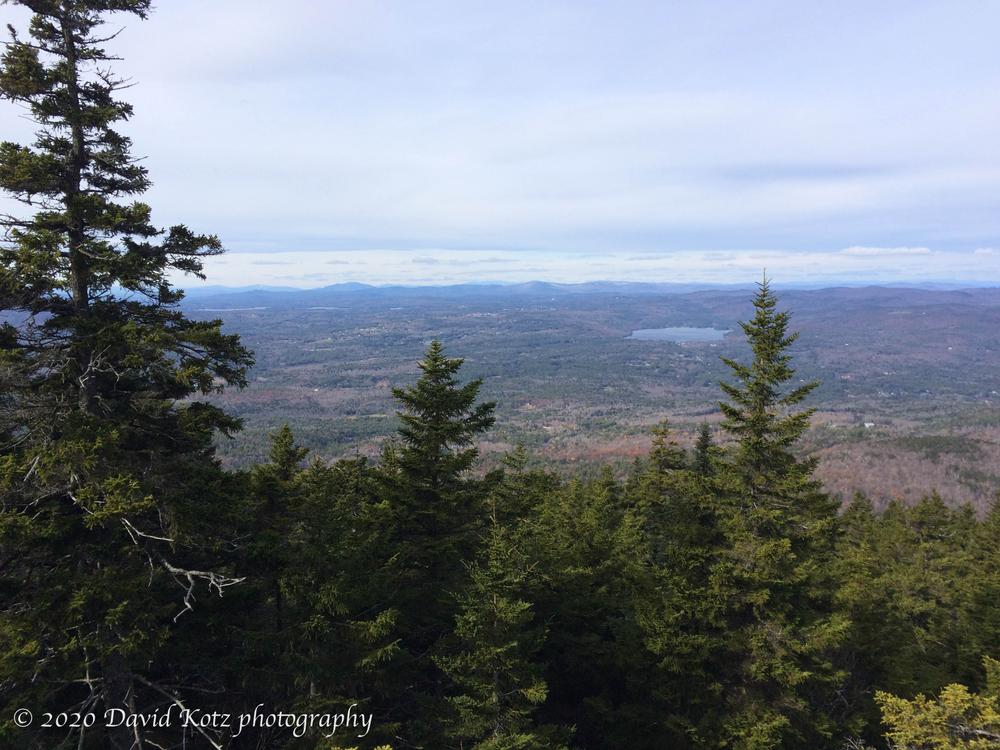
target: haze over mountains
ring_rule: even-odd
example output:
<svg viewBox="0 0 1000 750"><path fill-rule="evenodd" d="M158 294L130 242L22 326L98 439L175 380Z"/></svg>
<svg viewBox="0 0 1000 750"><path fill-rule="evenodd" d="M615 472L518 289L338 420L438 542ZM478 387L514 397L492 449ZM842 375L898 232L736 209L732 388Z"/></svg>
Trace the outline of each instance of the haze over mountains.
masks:
<svg viewBox="0 0 1000 750"><path fill-rule="evenodd" d="M215 285L195 286L185 289L187 299L200 299L236 295L260 295L255 300L286 304L350 292L362 292L394 294L411 290L423 290L426 294L461 295L470 292L494 291L507 294L623 292L640 294L655 293L680 293L697 291L751 289L755 287L750 283L732 283L601 281L566 283L548 281L502 282L485 280L459 284L373 284L357 282L344 282L316 287L304 287L273 285L255 285L237 286ZM902 282L892 283L787 283L774 285L778 291L791 289L870 288L929 290L954 290L998 287L997 283L985 281L981 284L958 283L945 281L928 281L919 283Z"/></svg>

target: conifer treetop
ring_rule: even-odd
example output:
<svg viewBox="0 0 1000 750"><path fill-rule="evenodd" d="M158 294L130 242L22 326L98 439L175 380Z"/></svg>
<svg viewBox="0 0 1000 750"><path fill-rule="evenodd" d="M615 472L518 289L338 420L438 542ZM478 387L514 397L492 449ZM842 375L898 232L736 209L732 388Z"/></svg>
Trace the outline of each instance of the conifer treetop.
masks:
<svg viewBox="0 0 1000 750"><path fill-rule="evenodd" d="M656 469L662 472L687 468L687 457L685 452L673 438L671 427L668 419L663 419L653 430L653 438L650 456L652 463Z"/></svg>
<svg viewBox="0 0 1000 750"><path fill-rule="evenodd" d="M479 452L472 444L475 438L494 424L495 402L476 403L483 379L474 379L461 386L456 376L463 363L463 358L446 358L442 344L436 340L431 343L419 365L422 375L412 387L393 389L393 394L403 408L397 413L402 423L399 431L403 444L400 456L400 463L405 472L426 482L433 488L437 488L470 467Z"/></svg>
<svg viewBox="0 0 1000 750"><path fill-rule="evenodd" d="M221 334L221 321L190 321L175 307L184 294L172 286L170 276L177 271L203 277L203 259L223 252L217 236L197 233L180 224L164 230L152 225L150 205L135 199L151 186L146 167L131 154L132 140L115 129L132 118L132 106L118 96L133 83L113 73L114 56L104 48L121 30L104 33L100 29L111 14L126 13L145 18L150 8L149 0L17 0L35 13L24 36L12 27L0 64L0 97L22 107L38 127L32 145L0 142L0 188L26 209L18 215L0 215L0 308L26 313L26 323L3 327L4 360L24 374L30 386L23 392L37 402L66 404L65 383L77 391L75 401L84 413L125 415L138 404L137 395L162 403L219 390L225 384L244 386L252 357L235 336ZM206 423L228 431L238 425L217 410L200 407Z"/></svg>
<svg viewBox="0 0 1000 750"><path fill-rule="evenodd" d="M731 401L719 403L724 419L722 425L738 440L742 466L754 472L786 469L796 462L788 451L807 429L813 408L792 413L791 408L800 403L819 385L818 381L805 382L788 390L785 386L795 375L788 350L798 337L798 332L788 333L790 313L776 310L777 300L766 277L758 285L758 291L753 300L755 311L753 319L739 323L751 347L753 356L751 364L743 364L733 359L722 358L736 376L736 384L724 382L719 385Z"/></svg>

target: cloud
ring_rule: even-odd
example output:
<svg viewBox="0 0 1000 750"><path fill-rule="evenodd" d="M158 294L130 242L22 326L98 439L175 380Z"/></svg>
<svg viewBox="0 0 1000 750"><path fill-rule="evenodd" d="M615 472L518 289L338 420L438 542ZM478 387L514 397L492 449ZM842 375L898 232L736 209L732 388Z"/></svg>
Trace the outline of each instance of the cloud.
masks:
<svg viewBox="0 0 1000 750"><path fill-rule="evenodd" d="M737 164L720 168L714 171L718 176L725 179L749 182L794 182L844 180L862 180L866 178L889 176L900 173L901 169L898 165L894 165L834 163L822 164L804 161L800 163L773 162Z"/></svg>
<svg viewBox="0 0 1000 750"><path fill-rule="evenodd" d="M844 255L855 256L904 256L929 255L932 251L926 247L874 247L854 246L845 249L840 252Z"/></svg>
<svg viewBox="0 0 1000 750"><path fill-rule="evenodd" d="M327 2L289 0L281 6L242 0L179 0L160 4L147 22L131 21L109 50L125 57L115 68L139 83L126 92L136 115L122 126L151 171L153 221L218 233L227 247L239 252L354 251L329 263L367 278L396 274L396 267L380 268L378 250L395 248L409 267L432 248L524 250L509 261L512 276L541 256L547 268L573 276L591 272L569 261L571 250L629 262L621 271L647 267L640 255L654 252L669 266L688 253L764 247L779 250L791 269L810 257L826 267L834 262L824 250L848 248L838 260L920 255L915 249L969 251L995 243L1000 231L994 196L1000 193L1000 101L994 30L1000 23L1000 4L982 4L971 14L942 3L885 4L848 0L835 4L776 2L724 3L723 24L715 3L535 3L525 0L496 3ZM30 127L10 117L11 139L30 141ZM212 283L230 283L236 264L222 265ZM440 262L434 272L453 273Z"/></svg>
<svg viewBox="0 0 1000 750"><path fill-rule="evenodd" d="M846 253L841 250L731 250L726 252L693 250L640 254L623 251L582 255L575 252L535 252L462 249L436 249L431 257L420 250L381 249L368 251L296 251L273 254L275 261L282 261L282 268L254 264L255 254L236 253L207 259L208 283L178 276L176 282L187 288L224 281L230 285L270 284L292 281L308 287L344 282L360 282L374 284L443 284L477 282L521 282L537 280L560 282L615 281L709 283L723 284L751 283L759 279L764 268L779 284L910 283L937 281L971 285L1000 285L1000 263L994 262L995 255L972 251L935 250L931 252ZM426 274L414 275L414 258L435 257ZM334 261L358 260L347 265ZM925 248L902 248L919 251Z"/></svg>
<svg viewBox="0 0 1000 750"><path fill-rule="evenodd" d="M312 273L307 273L291 275L283 275L275 277L281 280L297 281L311 283L320 282L324 282L329 278L328 274L320 272L316 272Z"/></svg>

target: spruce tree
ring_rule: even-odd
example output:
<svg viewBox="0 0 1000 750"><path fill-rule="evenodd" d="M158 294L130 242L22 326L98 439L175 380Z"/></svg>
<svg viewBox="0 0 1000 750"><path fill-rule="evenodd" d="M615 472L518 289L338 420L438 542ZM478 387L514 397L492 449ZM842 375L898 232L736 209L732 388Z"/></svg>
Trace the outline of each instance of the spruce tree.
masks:
<svg viewBox="0 0 1000 750"><path fill-rule="evenodd" d="M287 525L277 552L283 565L278 583L282 603L280 632L255 615L256 607L273 618L274 606L266 591L255 596L247 621L256 628L249 642L258 646L254 666L270 667L272 674L250 674L245 659L237 659L234 666L250 711L259 701L304 713L337 712L356 701L360 710L375 712L377 720L365 742L389 741L400 732L396 698L388 688L396 687L399 654L396 600L397 575L391 533L392 509L377 472L364 458L343 459L330 466L318 460L294 474ZM291 451L278 451L297 461L300 455L292 445ZM258 575L257 580L266 583L267 577Z"/></svg>
<svg viewBox="0 0 1000 750"><path fill-rule="evenodd" d="M626 507L622 491L607 469L595 480L585 483L576 480L547 495L530 524L530 559L537 560L544 580L535 600L539 618L549 625L549 634L539 654L550 696L537 715L544 724L575 727L573 745L598 750L627 747L645 750L664 746L663 726L667 718L660 704L649 698L656 693L656 665L646 650L637 611L642 594L652 586L639 519L634 511Z"/></svg>
<svg viewBox="0 0 1000 750"><path fill-rule="evenodd" d="M789 313L776 311L777 300L765 278L754 299L755 317L741 325L754 356L748 365L726 358L737 384L721 384L730 401L720 404L725 419L722 426L736 439L730 463L716 483L720 496L720 523L726 540L712 578L722 610L721 631L727 635L725 648L718 650L718 671L724 686L724 716L709 721L721 724L720 744L746 750L796 746L821 747L836 730L826 708L841 677L832 666L832 655L845 630L844 620L833 613L834 586L829 570L836 530L836 507L813 477L814 461L797 457L795 445L808 426L811 410L793 410L818 384L813 382L789 386L795 374L788 350L798 335L788 332Z"/></svg>
<svg viewBox="0 0 1000 750"><path fill-rule="evenodd" d="M710 477L714 474L718 451L712 440L711 428L706 421L700 425L698 437L696 441L692 463L692 469L700 476L706 478Z"/></svg>
<svg viewBox="0 0 1000 750"><path fill-rule="evenodd" d="M540 664L535 661L544 636L544 629L535 619L529 593L536 584L531 580L538 575L537 567L526 555L516 534L500 522L494 496L483 551L468 568L469 580L459 600L460 608L449 648L436 661L456 686L448 700L451 710L445 733L460 746L483 750L542 750L553 747L534 726L533 715L537 707L545 701L547 690Z"/></svg>
<svg viewBox="0 0 1000 750"><path fill-rule="evenodd" d="M685 469L688 463L686 453L672 437L669 420L665 419L652 431L654 436L650 456L650 461L657 472Z"/></svg>
<svg viewBox="0 0 1000 750"><path fill-rule="evenodd" d="M806 382L789 389L785 386L795 375L788 349L798 338L798 332L788 333L789 313L776 311L777 301L766 278L758 286L758 292L753 301L755 314L752 320L739 323L753 354L752 364L746 365L729 358L722 359L736 377L737 384L721 383L721 388L730 401L719 403L724 419L722 425L737 441L736 452L730 470L736 477L751 506L757 507L763 515L777 512L781 507L799 503L803 493L814 494L819 485L810 477L815 462L799 460L792 449L808 427L814 409L790 411L819 385L818 381ZM754 504L758 497L767 502Z"/></svg>
<svg viewBox="0 0 1000 750"><path fill-rule="evenodd" d="M496 515L502 526L514 528L530 522L545 499L562 485L558 476L546 470L529 468L529 454L523 445L519 444L509 453L503 456L500 470L490 474L489 516Z"/></svg>
<svg viewBox="0 0 1000 750"><path fill-rule="evenodd" d="M248 711L261 701L270 704L286 703L294 693L294 665L289 655L293 642L290 636L300 612L288 605L286 594L287 578L302 562L296 558L293 538L301 521L303 462L309 451L296 444L291 428L286 423L272 435L268 463L254 466L249 477L245 510L244 541L240 546L237 562L239 575L247 580L235 591L232 624L239 636L239 656L233 682L247 698Z"/></svg>
<svg viewBox="0 0 1000 750"><path fill-rule="evenodd" d="M708 657L718 646L718 638L709 625L714 603L709 592L709 576L718 557L719 535L714 499L708 482L686 466L686 456L675 454L672 461L657 460L654 455L673 443L664 430L654 443L648 467L632 494L634 511L643 531L643 553L649 584L633 591L637 616L652 663L656 665L655 679L648 680L649 702L662 715L662 724L655 736L657 742L678 748L698 747L703 738L699 735L698 722L706 707L718 703L718 696L713 687L715 677L707 667Z"/></svg>
<svg viewBox="0 0 1000 750"><path fill-rule="evenodd" d="M0 250L0 307L8 312L0 333L0 373L3 388L0 535L7 564L0 573L0 658L16 666L6 675L6 697L40 709L141 709L145 704L182 699L176 686L187 678L169 671L158 658L173 636L175 618L192 610L203 592L233 583L211 548L219 535L219 467L213 456L213 433L235 430L239 424L217 408L189 397L243 385L251 357L235 336L222 334L220 321L191 321L176 307L182 296L168 281L175 271L201 276L204 257L222 252L219 240L179 225L163 231L152 225L150 206L135 199L150 186L146 168L130 154L131 140L115 129L131 117L132 107L115 97L127 84L110 70L113 57L102 48L115 34L100 35L102 25L113 12L146 17L150 0L21 0L34 13L26 38L13 30L0 67L0 96L20 106L39 127L33 144L0 143L0 187L26 208L22 214L0 216L6 232ZM133 730L91 730L85 739L103 747L128 748L136 741Z"/></svg>
<svg viewBox="0 0 1000 750"><path fill-rule="evenodd" d="M456 377L464 359L445 357L442 344L435 340L429 346L422 361L418 365L422 373L417 382L409 388L393 388L393 394L402 407L399 416L402 424L399 430L403 445L397 456L397 465L412 488L436 502L445 502L447 493L459 483L463 474L471 467L478 454L474 439L494 424L495 403L476 403L483 380L476 379L460 386ZM439 515L443 509L439 507L429 507L424 512Z"/></svg>
<svg viewBox="0 0 1000 750"><path fill-rule="evenodd" d="M400 405L399 443L387 447L383 457L384 490L392 505L387 553L396 572L392 600L399 613L400 653L396 661L400 692L387 698L404 722L410 720L410 737L427 737L437 719L431 706L442 697L444 681L430 658L442 636L451 630L455 614L454 594L461 589L463 563L474 555L475 529L483 523L486 483L468 476L479 452L474 440L495 422L493 402L477 403L482 380L476 379L460 385L457 375L464 360L446 357L441 342L433 341L418 365L422 373L414 385L392 391Z"/></svg>
<svg viewBox="0 0 1000 750"><path fill-rule="evenodd" d="M482 382L479 378L460 385L456 376L463 363L463 359L446 357L439 341L433 341L418 364L422 375L412 387L394 389L393 393L400 405L399 446L389 446L384 463L395 488L401 542L412 546L407 552L411 564L430 574L436 568L454 566L467 550L464 545L469 541L469 525L481 510L471 493L476 484L466 476L479 454L475 439L494 424L495 403L476 403Z"/></svg>
<svg viewBox="0 0 1000 750"><path fill-rule="evenodd" d="M973 552L972 568L963 584L965 593L962 611L963 630L968 636L962 644L966 651L966 661L969 653L1000 655L1000 609L995 605L1000 599L1000 494L998 492L982 522L978 524L971 545Z"/></svg>

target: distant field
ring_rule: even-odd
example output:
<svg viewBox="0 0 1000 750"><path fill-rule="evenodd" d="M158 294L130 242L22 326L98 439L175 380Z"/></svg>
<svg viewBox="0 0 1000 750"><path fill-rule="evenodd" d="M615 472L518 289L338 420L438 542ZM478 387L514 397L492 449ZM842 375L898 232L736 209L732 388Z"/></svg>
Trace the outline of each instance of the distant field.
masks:
<svg viewBox="0 0 1000 750"><path fill-rule="evenodd" d="M466 357L465 376L485 378L484 397L498 401L498 422L482 449L488 463L520 441L541 459L566 466L608 463L621 467L648 449L650 427L666 416L676 424L682 440L691 440L701 421L717 422L718 382L728 374L719 357L748 357L737 322L750 316L749 290L679 292L650 285L565 287L535 284L512 287L357 288L288 292L258 292L194 297L185 304L194 316L220 317L256 351L258 363L249 389L225 394L218 400L246 421L246 430L233 441L222 441L221 453L230 465L242 465L266 454L266 433L288 420L304 443L323 457L374 453L396 426L390 388L415 379L415 363L432 337L442 339L451 355ZM783 306L793 311L793 327L802 333L793 350L802 380L822 380L809 405L818 408L806 446L821 459L819 474L831 490L847 497L859 489L882 501L897 497L911 500L936 489L950 502L971 501L984 508L1000 486L1000 289L944 291L839 288L781 293ZM690 328L730 329L717 341L629 339L635 330Z"/></svg>

